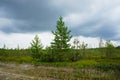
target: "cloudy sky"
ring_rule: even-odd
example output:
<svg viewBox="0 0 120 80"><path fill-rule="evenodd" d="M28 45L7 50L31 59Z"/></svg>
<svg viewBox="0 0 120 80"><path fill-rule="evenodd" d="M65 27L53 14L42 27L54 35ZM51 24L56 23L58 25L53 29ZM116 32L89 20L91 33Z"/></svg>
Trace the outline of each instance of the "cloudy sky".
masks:
<svg viewBox="0 0 120 80"><path fill-rule="evenodd" d="M61 15L66 24L71 31L71 35L73 35L73 38L78 37L81 41L82 42L83 41L89 44L90 47L98 46L99 37L103 38L105 40L111 40L113 41L115 45L119 45L120 37L120 0L0 0L0 47L3 47L3 43L4 45L5 43L8 48L14 48L18 45L22 48L26 48L31 45L29 45L29 44L36 34L38 34L42 42L45 46L50 44L53 38L53 35L51 34L51 30L55 30L56 24L56 22Z"/></svg>

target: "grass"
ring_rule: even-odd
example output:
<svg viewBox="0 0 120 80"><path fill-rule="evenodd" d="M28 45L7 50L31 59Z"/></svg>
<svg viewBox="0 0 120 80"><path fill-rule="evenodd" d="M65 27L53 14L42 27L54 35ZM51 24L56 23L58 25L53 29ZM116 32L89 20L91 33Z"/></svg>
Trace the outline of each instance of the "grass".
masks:
<svg viewBox="0 0 120 80"><path fill-rule="evenodd" d="M2 71L3 69L5 73L6 72L17 74L21 74L17 76L20 77L24 77L25 75L28 76L30 78L25 78L25 80L40 80L41 77L41 80L47 80L45 79L52 80L119 80L120 78L120 55L120 51L118 48L116 51L113 58L106 58L105 53L101 53L99 50L95 49L90 49L92 50L86 50L87 54L84 55L84 58L79 59L78 61L72 62L38 62L34 61L30 55L24 53L22 54L21 55L19 51L19 54L13 53L12 55L8 54L2 55L0 57L0 61L5 63L6 65L12 62L13 63L17 64L17 66L11 68L10 66L7 67L0 65L0 69L2 66ZM15 77L11 75L11 76L10 80L19 80L19 78L13 78ZM32 65L30 66L29 66L27 70L25 69L23 69L26 64ZM19 66L24 63L23 68L20 68ZM0 78L4 77L3 75L2 77L0 72ZM30 77L33 76L33 79L31 78ZM9 75L4 75L7 76ZM22 52L24 52L23 50ZM24 78L22 79L24 80ZM35 66L32 66L33 65ZM1 71L1 68L0 70Z"/></svg>
<svg viewBox="0 0 120 80"><path fill-rule="evenodd" d="M32 57L30 56L10 56L6 57L4 56L0 56L0 61L5 62L11 62L24 63L31 63L32 61Z"/></svg>
<svg viewBox="0 0 120 80"><path fill-rule="evenodd" d="M60 67L60 66L58 67L48 66L49 65L45 66L41 65L43 66L38 65L40 66L34 66L29 64L25 64L11 63L2 63L1 62L0 67L1 65L0 70L1 68L0 73L1 75L1 72L3 72L5 77L9 77L9 79L7 80L20 80L18 79L27 80L119 80L120 78L116 71L112 70L105 71L98 69L90 67L84 68L76 68ZM3 76L0 75L1 77L0 78L3 77Z"/></svg>

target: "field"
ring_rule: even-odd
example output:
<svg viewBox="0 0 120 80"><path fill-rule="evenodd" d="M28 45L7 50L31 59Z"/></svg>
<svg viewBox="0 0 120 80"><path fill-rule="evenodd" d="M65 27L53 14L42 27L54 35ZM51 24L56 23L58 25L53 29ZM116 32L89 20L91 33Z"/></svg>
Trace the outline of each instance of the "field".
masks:
<svg viewBox="0 0 120 80"><path fill-rule="evenodd" d="M3 80L119 80L120 78L119 74L120 75L119 71L111 69L109 70L103 70L99 68L85 67L78 68L78 66L76 67L65 66L63 68L63 65L61 66L53 66L53 63L52 65L47 65L51 63L44 63L44 65L38 65L26 64L10 63L6 63L0 62L0 79ZM72 63L73 65L77 64L80 65L79 63L81 62L75 62L77 63ZM90 62L92 61L88 61L86 62ZM83 61L82 65L84 63ZM59 63L58 63L59 65L61 64ZM68 65L68 64L69 63L65 64ZM55 65L55 62L54 64Z"/></svg>
<svg viewBox="0 0 120 80"><path fill-rule="evenodd" d="M76 61L72 61L56 62L38 62L34 61L30 55L29 50L7 50L3 51L5 53L4 56L1 52L0 59L0 80L120 80L120 56L119 49L116 49L114 55L114 57L110 58L106 58L104 53L102 53L97 49L88 49L90 50L86 50L86 55L85 53L84 58L82 58ZM1 51L2 52L2 49Z"/></svg>

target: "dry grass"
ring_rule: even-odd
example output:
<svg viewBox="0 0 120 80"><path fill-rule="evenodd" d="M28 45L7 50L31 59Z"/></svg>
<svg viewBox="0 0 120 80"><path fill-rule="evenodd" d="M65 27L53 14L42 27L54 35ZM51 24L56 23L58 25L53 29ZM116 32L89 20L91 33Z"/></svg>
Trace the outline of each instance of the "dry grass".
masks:
<svg viewBox="0 0 120 80"><path fill-rule="evenodd" d="M90 68L81 69L77 69L64 67L65 68L61 67L41 66L36 66L28 64L24 64L12 63L0 63L0 80L119 80L119 78L117 78L111 77L115 74L114 71L105 72L103 71Z"/></svg>

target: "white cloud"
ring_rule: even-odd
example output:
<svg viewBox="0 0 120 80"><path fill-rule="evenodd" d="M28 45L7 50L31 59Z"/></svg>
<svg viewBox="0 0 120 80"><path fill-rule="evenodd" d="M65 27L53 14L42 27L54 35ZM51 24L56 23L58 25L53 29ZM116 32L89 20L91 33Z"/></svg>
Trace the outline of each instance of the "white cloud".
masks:
<svg viewBox="0 0 120 80"><path fill-rule="evenodd" d="M116 22L120 21L120 6L118 6L114 8L109 12L109 16L112 21L118 21Z"/></svg>
<svg viewBox="0 0 120 80"><path fill-rule="evenodd" d="M17 48L18 44L20 48L28 48L30 46L30 42L34 39L35 35L38 34L39 37L41 41L44 46L44 47L49 46L52 41L53 41L54 37L52 33L48 32L38 33L28 34L15 33L11 34L7 35L9 34L5 34L1 32L0 33L0 40L1 38L0 43L0 48L2 48L5 43L6 45L6 47L9 48ZM77 37L73 37L70 42L72 44L73 44L73 40L76 38L78 38L80 41L80 43L84 42L87 43L89 48L93 48L98 47L99 42L99 38L93 37L89 37L79 36L75 36ZM119 42L115 41L111 41L116 45L120 45ZM104 41L105 43L105 40Z"/></svg>
<svg viewBox="0 0 120 80"><path fill-rule="evenodd" d="M38 34L39 37L44 46L50 45L50 43L53 38L52 34L48 32L40 33L27 34L15 33L11 34L7 35L9 34L5 34L1 32L0 33L0 40L1 38L0 43L0 44L1 49L5 43L7 47L10 48L17 48L18 44L20 47L21 48L28 48L30 46L30 42L33 40L35 35Z"/></svg>
<svg viewBox="0 0 120 80"><path fill-rule="evenodd" d="M71 41L72 45L73 45L74 38L75 40L77 38L80 42L80 44L83 42L87 44L88 44L88 48L94 48L98 47L99 42L99 38L89 37L79 36L75 36L77 37L73 37Z"/></svg>
<svg viewBox="0 0 120 80"><path fill-rule="evenodd" d="M39 36L41 40L41 41L45 47L48 46L50 46L50 44L54 38L53 34L49 32L43 32L45 33L40 33Z"/></svg>
<svg viewBox="0 0 120 80"><path fill-rule="evenodd" d="M32 39L33 35L27 34L16 34L12 33L14 34L8 34L10 35L2 33L1 32L0 37L1 41L0 42L1 43L0 48L1 46L2 48L5 43L7 47L10 48L15 48L19 45L21 48L25 48L29 46L30 40Z"/></svg>

